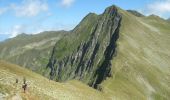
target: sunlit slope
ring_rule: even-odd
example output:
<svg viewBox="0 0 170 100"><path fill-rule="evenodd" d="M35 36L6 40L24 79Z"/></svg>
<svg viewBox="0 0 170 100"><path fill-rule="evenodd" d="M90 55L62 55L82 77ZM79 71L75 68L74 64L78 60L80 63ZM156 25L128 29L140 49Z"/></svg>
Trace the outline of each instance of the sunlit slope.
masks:
<svg viewBox="0 0 170 100"><path fill-rule="evenodd" d="M2 99L13 100L37 100L106 100L106 98L104 98L104 95L97 91L77 81L70 81L66 83L59 83L52 81L49 80L37 74L15 65L2 61L0 61L0 100ZM23 77L27 77L26 78L28 84L28 88L26 92L27 93L23 93L23 90L21 89ZM17 77L19 79L19 83L17 84L16 85L15 81Z"/></svg>
<svg viewBox="0 0 170 100"><path fill-rule="evenodd" d="M3 42L0 42L0 59L2 59L16 64L27 68L33 70L33 71L41 73L44 68L46 65L51 54L52 49L56 42L58 41L65 35L66 31L46 31L41 33L33 35L21 34L13 38L7 40Z"/></svg>
<svg viewBox="0 0 170 100"><path fill-rule="evenodd" d="M112 65L112 70L113 78L109 78L102 83L103 91L111 98L115 98L121 100L166 100L170 99L170 44L170 24L164 20L160 18L155 16L143 17L137 17L123 10L119 9L119 11L122 15L122 20L119 38L117 42L117 57L113 58Z"/></svg>

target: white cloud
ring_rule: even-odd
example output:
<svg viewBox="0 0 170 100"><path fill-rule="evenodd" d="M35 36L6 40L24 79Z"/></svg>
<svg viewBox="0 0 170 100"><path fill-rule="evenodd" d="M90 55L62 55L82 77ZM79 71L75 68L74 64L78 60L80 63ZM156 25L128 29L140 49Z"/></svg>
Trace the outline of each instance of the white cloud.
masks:
<svg viewBox="0 0 170 100"><path fill-rule="evenodd" d="M10 32L10 38L12 38L18 35L19 34L20 34L25 31L25 29L24 25L16 25L14 26L13 26Z"/></svg>
<svg viewBox="0 0 170 100"><path fill-rule="evenodd" d="M21 0L23 1L19 4L14 3L7 6L3 8L0 8L0 15L10 10L13 11L14 11L15 15L21 17L26 17L24 16L29 17L35 16L42 12L47 12L49 8L48 7L47 1L46 3L45 0Z"/></svg>
<svg viewBox="0 0 170 100"><path fill-rule="evenodd" d="M20 5L12 4L11 7L15 12L16 16L24 16L28 17L35 16L42 12L48 11L48 4L42 0L23 0L21 4Z"/></svg>
<svg viewBox="0 0 170 100"><path fill-rule="evenodd" d="M146 10L145 9L146 14L154 14L164 17L165 14L170 13L170 0L159 0L161 1L156 1L151 4L148 4Z"/></svg>
<svg viewBox="0 0 170 100"><path fill-rule="evenodd" d="M76 0L62 0L61 3L62 6L66 7L70 7L75 1Z"/></svg>

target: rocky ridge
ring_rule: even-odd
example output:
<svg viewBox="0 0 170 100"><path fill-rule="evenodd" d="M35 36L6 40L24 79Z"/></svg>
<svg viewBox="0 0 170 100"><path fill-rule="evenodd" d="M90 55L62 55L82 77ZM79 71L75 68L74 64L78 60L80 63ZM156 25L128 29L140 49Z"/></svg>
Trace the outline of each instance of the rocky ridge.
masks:
<svg viewBox="0 0 170 100"><path fill-rule="evenodd" d="M66 45L72 45L68 42L66 42L63 47L63 48L60 47L60 41L55 45L52 55L47 66L50 70L50 78L57 81L64 81L72 79L77 79L82 81L86 83L95 88L99 88L97 86L107 77L111 76L111 62L110 62L113 58L113 57L116 53L116 40L118 39L119 35L119 29L121 20L121 16L118 12L116 7L112 5L112 7L107 8L104 13L100 15L96 15L91 13L74 29L70 35L76 34L85 35L83 34L88 34L90 35L86 38L88 39L80 40L75 41L80 44L76 47L71 52L67 53L63 53L64 57L57 55L57 51L59 53L61 48L63 51L69 47ZM87 21L90 24L92 24L92 27L88 33L81 34L76 32L82 32L84 28L85 30L89 25L84 26L80 25ZM92 23L94 22L89 22L89 21L92 17L96 17L95 24ZM69 36L67 36L71 38L71 40L77 40L73 38ZM62 43L68 40L64 40L63 39Z"/></svg>

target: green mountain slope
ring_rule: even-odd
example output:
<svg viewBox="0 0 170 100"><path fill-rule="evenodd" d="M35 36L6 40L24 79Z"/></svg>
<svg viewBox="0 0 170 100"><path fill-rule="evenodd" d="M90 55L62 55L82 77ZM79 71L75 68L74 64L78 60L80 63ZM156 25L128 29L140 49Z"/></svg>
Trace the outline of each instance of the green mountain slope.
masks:
<svg viewBox="0 0 170 100"><path fill-rule="evenodd" d="M66 83L58 83L45 78L31 71L25 69L13 64L8 63L4 61L0 61L0 72L1 70L0 77L0 100L69 100L91 100L89 99L98 100L104 100L108 99L103 96L105 95L96 90L85 85L80 82L73 80L75 81L70 81ZM21 88L23 81L23 77L26 77L28 87L25 94ZM17 83L15 83L16 78L20 81Z"/></svg>
<svg viewBox="0 0 170 100"><path fill-rule="evenodd" d="M64 31L56 32L50 31L52 32L45 32L35 35L31 35L21 34L14 38L10 39L7 40L1 43L0 44L0 59L3 59L19 65L22 66L26 67L37 72L42 72L42 68L45 67L46 67L48 60L51 54L52 49L56 42L65 35L66 32Z"/></svg>
<svg viewBox="0 0 170 100"><path fill-rule="evenodd" d="M62 35L55 44L51 45L50 48L44 48L49 46L48 42L47 45L43 44L37 47L38 52L31 52L35 49L28 50L30 53L22 53L22 56L19 56L19 60L17 56L11 56L11 54L20 54L22 50L14 50L9 47L13 46L10 44L16 45L16 43L7 41L0 44L1 51L0 51L2 59L5 59L14 63L21 64L16 61L23 62L32 64L30 68L36 71L53 80L63 82L76 79L97 89L104 95L108 98L103 99L130 100L168 100L170 97L170 61L169 63L170 57L170 24L168 21L161 18L157 16L153 15L147 17L143 16L143 17L134 16L134 13L123 10L115 6L111 6L106 9L103 14L99 15L92 13L88 14L75 29L74 29L64 36ZM40 43L36 41L33 45L28 45L29 49L35 45ZM7 54L5 47L10 49L7 49L7 51L12 53ZM18 47L25 47L30 41L28 43ZM42 46L44 49L39 50ZM12 41L16 39L15 38L10 40ZM5 44L9 42L9 45ZM30 59L27 62L28 57ZM51 51L51 53L46 53ZM21 40L17 41L20 42Z"/></svg>
<svg viewBox="0 0 170 100"><path fill-rule="evenodd" d="M170 65L170 61L169 63L170 57L170 50L169 52L170 46L169 47L170 39L169 41L170 35L170 24L163 20L157 17L145 17L143 18L135 17L129 13L120 9L119 10L120 14L121 12L122 17L122 21L120 31L120 36L117 43L118 44L117 51L117 55L112 61L112 71L113 77L108 79L102 83L103 91L107 94L113 98L116 98L122 100L137 100L135 99L142 100L168 100L170 97Z"/></svg>

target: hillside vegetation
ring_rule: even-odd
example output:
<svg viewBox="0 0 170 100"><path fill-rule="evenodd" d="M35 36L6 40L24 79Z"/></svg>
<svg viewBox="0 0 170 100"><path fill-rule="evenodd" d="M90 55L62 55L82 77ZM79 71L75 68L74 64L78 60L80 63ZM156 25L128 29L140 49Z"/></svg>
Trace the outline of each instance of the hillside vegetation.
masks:
<svg viewBox="0 0 170 100"><path fill-rule="evenodd" d="M39 34L33 35L21 34L13 38L12 38L0 43L0 59L6 60L10 62L14 63L32 70L37 72L40 73L41 73L46 66L49 58L51 54L52 49L56 42L60 40L67 32L65 31L57 31L59 32L51 31L47 31Z"/></svg>
<svg viewBox="0 0 170 100"><path fill-rule="evenodd" d="M170 98L170 61L169 63L170 57L170 23L169 23L161 18L156 16L142 17L137 17L119 8L119 12L122 16L122 21L119 35L120 36L117 42L117 56L113 58L112 63L112 73L113 77L108 79L102 83L103 91L110 96L119 100L169 100Z"/></svg>
<svg viewBox="0 0 170 100"><path fill-rule="evenodd" d="M31 71L25 69L13 64L8 63L4 61L0 61L0 72L1 70L0 77L0 100L105 100L108 98L104 98L104 94L103 94L98 91L83 84L82 83L75 80L70 81L65 83L61 83L55 82L51 80L45 78ZM26 93L24 93L21 87L23 82L23 77L25 77L27 81L28 87L26 91ZM19 81L19 83L15 83L16 79L20 80Z"/></svg>

